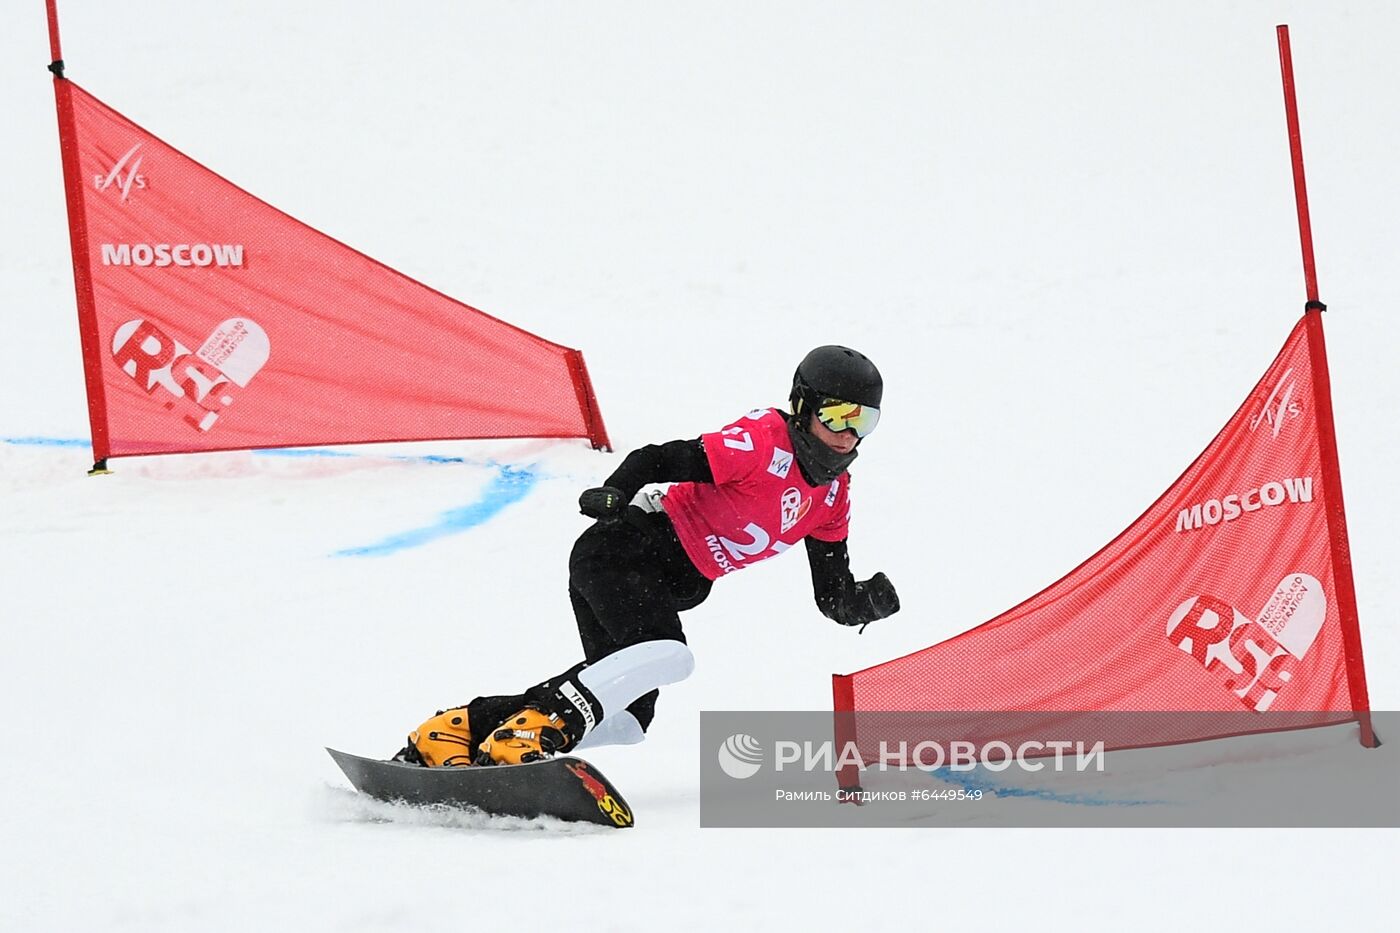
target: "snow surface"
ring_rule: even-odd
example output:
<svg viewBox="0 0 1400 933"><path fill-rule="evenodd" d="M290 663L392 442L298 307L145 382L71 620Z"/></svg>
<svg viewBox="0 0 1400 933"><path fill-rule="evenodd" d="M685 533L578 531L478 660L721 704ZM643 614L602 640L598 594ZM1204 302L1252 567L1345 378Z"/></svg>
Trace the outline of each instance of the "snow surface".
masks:
<svg viewBox="0 0 1400 933"><path fill-rule="evenodd" d="M638 828L618 834L407 811L354 798L320 746L387 754L424 715L478 693L521 687L576 660L563 563L582 522L573 501L618 462L572 443L460 443L329 456L232 454L117 461L113 477L85 477L87 423L42 5L9 3L0 48L5 123L0 288L8 345L0 429L0 523L4 642L0 655L0 928L19 930L366 930L563 923L580 930L945 927L1083 929L1379 929L1394 912L1396 831L700 830L697 823L698 710L829 707L829 673L862 668L965 630L1042 587L1115 535L1172 481L1244 398L1300 314L1303 293L1273 25L1291 22L1358 594L1373 706L1398 707L1399 324L1398 9L1393 3L650 3L77 2L60 7L69 75L132 119L291 214L447 293L585 353L618 449L713 429L757 404L781 403L794 362L814 343L846 341L877 359L889 383L884 422L856 469L855 571L888 571L907 608L860 636L823 620L809 604L806 561L788 557L726 582L686 622L699 669L666 693L646 744L590 754L634 804ZM527 491L476 525L462 514L488 495L503 463L526 475ZM426 530L428 541L364 556L337 554Z"/></svg>

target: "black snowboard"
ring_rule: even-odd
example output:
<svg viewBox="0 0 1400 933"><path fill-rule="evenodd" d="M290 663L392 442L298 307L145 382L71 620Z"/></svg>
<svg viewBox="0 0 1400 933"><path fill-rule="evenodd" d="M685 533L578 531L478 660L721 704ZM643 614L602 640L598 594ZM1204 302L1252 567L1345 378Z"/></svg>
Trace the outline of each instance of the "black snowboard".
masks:
<svg viewBox="0 0 1400 933"><path fill-rule="evenodd" d="M486 814L530 818L546 816L566 821L581 821L619 828L633 826L632 812L618 791L594 766L576 757L561 757L526 764L478 767L424 767L419 765L365 758L326 748L356 790L378 799L422 805L441 804L478 809Z"/></svg>

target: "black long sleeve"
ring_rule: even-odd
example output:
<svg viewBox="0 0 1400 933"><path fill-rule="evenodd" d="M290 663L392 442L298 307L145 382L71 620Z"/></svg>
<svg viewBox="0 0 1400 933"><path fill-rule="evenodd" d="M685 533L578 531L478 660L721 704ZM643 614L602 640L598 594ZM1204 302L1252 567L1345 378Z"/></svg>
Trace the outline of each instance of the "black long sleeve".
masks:
<svg viewBox="0 0 1400 933"><path fill-rule="evenodd" d="M605 485L614 487L624 493L625 501L630 501L642 487L654 483L679 482L715 482L701 438L689 440L676 440L657 445L647 445L632 451L605 481Z"/></svg>
<svg viewBox="0 0 1400 933"><path fill-rule="evenodd" d="M827 542L810 537L804 538L811 571L815 601L823 615L843 625L860 624L865 620L852 621L848 609L856 584L849 567L849 558L846 540Z"/></svg>
<svg viewBox="0 0 1400 933"><path fill-rule="evenodd" d="M856 582L850 572L846 541L823 542L809 536L805 540L811 568L816 602L822 614L844 626L864 626L871 622L888 617L900 610L899 599L892 585L883 573L877 573L868 580Z"/></svg>

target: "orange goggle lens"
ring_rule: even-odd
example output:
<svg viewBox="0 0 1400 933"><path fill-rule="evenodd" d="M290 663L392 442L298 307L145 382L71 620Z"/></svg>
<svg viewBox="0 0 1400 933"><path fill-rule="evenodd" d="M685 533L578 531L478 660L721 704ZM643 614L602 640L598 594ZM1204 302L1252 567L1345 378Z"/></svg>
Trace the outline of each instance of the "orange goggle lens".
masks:
<svg viewBox="0 0 1400 933"><path fill-rule="evenodd" d="M880 414L877 408L835 399L825 399L816 410L817 419L828 429L838 433L852 429L858 438L864 438L873 432L878 423Z"/></svg>

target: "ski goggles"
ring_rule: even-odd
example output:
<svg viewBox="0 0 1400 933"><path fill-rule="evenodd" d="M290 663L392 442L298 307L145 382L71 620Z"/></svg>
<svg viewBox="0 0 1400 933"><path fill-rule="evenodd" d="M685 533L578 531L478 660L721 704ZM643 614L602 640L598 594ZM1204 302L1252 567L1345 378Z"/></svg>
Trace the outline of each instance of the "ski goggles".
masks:
<svg viewBox="0 0 1400 933"><path fill-rule="evenodd" d="M850 430L859 438L865 438L873 432L878 423L880 414L878 408L827 397L816 407L815 413L820 423L830 430L838 433Z"/></svg>

